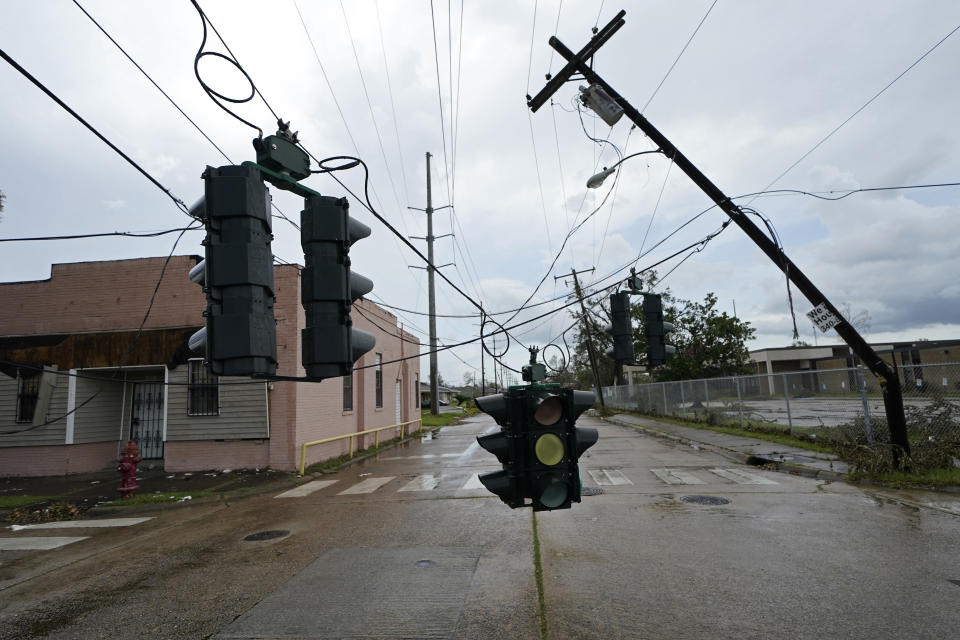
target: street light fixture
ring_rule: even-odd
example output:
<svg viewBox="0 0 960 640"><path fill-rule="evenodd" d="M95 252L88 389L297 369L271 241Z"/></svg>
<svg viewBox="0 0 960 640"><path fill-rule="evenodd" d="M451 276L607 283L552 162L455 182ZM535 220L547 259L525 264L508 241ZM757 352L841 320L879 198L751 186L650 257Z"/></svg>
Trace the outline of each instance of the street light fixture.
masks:
<svg viewBox="0 0 960 640"><path fill-rule="evenodd" d="M639 152L626 156L610 167L606 167L600 172L592 176L587 182L586 186L591 189L595 189L602 185L606 178L611 175L620 164L629 159L637 156L654 153L661 153L660 149L652 150Z"/></svg>

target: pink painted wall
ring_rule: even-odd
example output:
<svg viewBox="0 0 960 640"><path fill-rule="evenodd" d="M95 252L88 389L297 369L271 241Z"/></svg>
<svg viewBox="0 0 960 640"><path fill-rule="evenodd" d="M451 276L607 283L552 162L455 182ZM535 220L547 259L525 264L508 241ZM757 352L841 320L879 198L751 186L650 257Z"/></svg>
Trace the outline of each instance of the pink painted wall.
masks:
<svg viewBox="0 0 960 640"><path fill-rule="evenodd" d="M21 447L0 448L0 476L55 476L98 471L116 467L118 442L101 442L88 444L49 446Z"/></svg>

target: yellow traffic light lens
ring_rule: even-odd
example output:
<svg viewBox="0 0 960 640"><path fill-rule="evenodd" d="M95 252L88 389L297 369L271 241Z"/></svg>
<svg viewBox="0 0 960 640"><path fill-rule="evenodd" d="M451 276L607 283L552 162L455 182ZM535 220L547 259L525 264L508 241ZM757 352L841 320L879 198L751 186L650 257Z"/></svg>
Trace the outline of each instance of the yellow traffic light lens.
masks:
<svg viewBox="0 0 960 640"><path fill-rule="evenodd" d="M541 504L548 508L556 508L562 505L566 500L568 496L568 488L565 482L556 477L548 484L544 487L541 493L540 500Z"/></svg>
<svg viewBox="0 0 960 640"><path fill-rule="evenodd" d="M540 424L546 426L550 426L557 423L561 418L563 414L564 403L560 396L550 396L541 402L534 413L534 419Z"/></svg>
<svg viewBox="0 0 960 640"><path fill-rule="evenodd" d="M548 433L540 436L537 440L534 447L535 456L539 462L545 465L552 466L557 464L564 458L564 447L563 442L556 434Z"/></svg>

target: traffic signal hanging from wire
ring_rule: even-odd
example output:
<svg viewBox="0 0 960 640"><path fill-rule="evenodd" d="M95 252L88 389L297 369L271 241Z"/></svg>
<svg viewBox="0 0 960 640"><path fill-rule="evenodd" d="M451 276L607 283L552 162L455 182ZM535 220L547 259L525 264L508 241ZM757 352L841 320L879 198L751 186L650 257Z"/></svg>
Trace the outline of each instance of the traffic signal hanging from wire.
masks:
<svg viewBox="0 0 960 640"><path fill-rule="evenodd" d="M216 375L275 375L277 365L276 333L274 315L274 285L270 196L256 167L230 165L217 168L208 167L203 174L205 185L204 196L190 211L205 222L205 259L190 271L190 279L203 286L206 296L205 327L190 338L189 345L194 350L204 349L211 371Z"/></svg>
<svg viewBox="0 0 960 640"><path fill-rule="evenodd" d="M348 201L344 198L315 195L307 197L301 216L301 241L304 252L305 266L301 275L301 300L306 316L305 327L302 331L302 363L308 377L315 378L337 377L350 374L357 359L374 347L376 339L372 334L353 328L350 313L353 302L373 289L373 281L351 270L349 252L353 243L370 235L371 229L348 215Z"/></svg>
<svg viewBox="0 0 960 640"><path fill-rule="evenodd" d="M663 316L662 300L660 295L650 294L645 294L643 305L645 334L647 342L647 366L649 367L665 364L668 358L676 352L676 348L666 342L669 333L675 329L674 324L664 321Z"/></svg>
<svg viewBox="0 0 960 640"><path fill-rule="evenodd" d="M613 342L613 347L605 354L620 365L632 365L635 360L632 330L630 295L627 291L610 295L610 305L611 325L605 328L606 332L611 335Z"/></svg>
<svg viewBox="0 0 960 640"><path fill-rule="evenodd" d="M484 486L512 508L532 506L535 511L566 509L581 499L581 486L578 463L579 457L599 439L596 429L575 426L576 419L595 402L595 393L561 388L556 384L513 387L506 392L482 397L476 400L479 409L492 416L501 428L499 432L478 437L478 442L484 449L495 454L503 470L480 475L479 479Z"/></svg>

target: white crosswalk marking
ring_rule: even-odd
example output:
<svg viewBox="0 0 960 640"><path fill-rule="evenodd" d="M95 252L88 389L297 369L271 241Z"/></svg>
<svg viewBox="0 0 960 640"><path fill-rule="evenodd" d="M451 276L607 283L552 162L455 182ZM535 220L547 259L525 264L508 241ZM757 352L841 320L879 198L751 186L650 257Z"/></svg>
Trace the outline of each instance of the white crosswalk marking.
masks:
<svg viewBox="0 0 960 640"><path fill-rule="evenodd" d="M619 470L599 469L601 470L588 470L589 474L597 484L602 486L621 485L632 485L633 483Z"/></svg>
<svg viewBox="0 0 960 640"><path fill-rule="evenodd" d="M338 493L337 495L346 495L371 493L394 479L394 476L388 476L386 477L378 477L368 478Z"/></svg>
<svg viewBox="0 0 960 640"><path fill-rule="evenodd" d="M75 528L92 528L121 527L132 526L153 519L150 517L140 517L138 518L121 518L103 519L62 521L23 525L11 525L9 528L15 531L30 529L52 529Z"/></svg>
<svg viewBox="0 0 960 640"><path fill-rule="evenodd" d="M465 484L461 487L461 491L462 490L485 489L484 485L480 482L479 478L479 474L473 474Z"/></svg>
<svg viewBox="0 0 960 640"><path fill-rule="evenodd" d="M320 480L308 482L289 490L273 497L277 498L296 498L303 497L334 484L339 481L335 480Z"/></svg>
<svg viewBox="0 0 960 640"><path fill-rule="evenodd" d="M737 483L738 484L771 485L779 484L777 482L756 474L737 469L720 469L710 469L711 472L719 476Z"/></svg>
<svg viewBox="0 0 960 640"><path fill-rule="evenodd" d="M665 468L661 469L651 469L651 472L664 482L668 484L676 484L699 485L706 483L704 481L692 474L678 469L670 469Z"/></svg>
<svg viewBox="0 0 960 640"><path fill-rule="evenodd" d="M431 475L421 475L415 478L397 491L401 492L428 491L436 488L439 484L440 480L439 476Z"/></svg>
<svg viewBox="0 0 960 640"><path fill-rule="evenodd" d="M0 551L50 550L83 540L87 539L87 536L79 537L32 537L0 538Z"/></svg>

